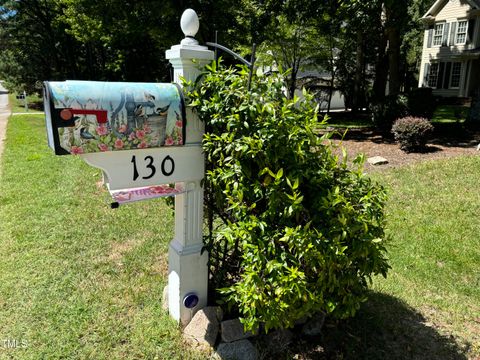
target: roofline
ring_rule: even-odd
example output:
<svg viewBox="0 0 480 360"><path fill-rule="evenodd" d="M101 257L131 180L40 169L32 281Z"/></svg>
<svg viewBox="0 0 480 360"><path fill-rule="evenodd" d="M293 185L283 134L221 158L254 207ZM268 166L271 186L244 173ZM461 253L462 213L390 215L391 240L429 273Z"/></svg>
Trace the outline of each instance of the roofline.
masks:
<svg viewBox="0 0 480 360"><path fill-rule="evenodd" d="M424 15L424 16L421 18L426 20L426 18L430 17L432 14L438 10L440 10L436 8L440 8L440 6L447 0L437 0Z"/></svg>
<svg viewBox="0 0 480 360"><path fill-rule="evenodd" d="M428 21L432 16L435 17L440 9L443 7L448 0L437 0L425 14L423 15L422 20L424 20ZM478 3L474 0L466 0L467 3L474 9L480 9L480 7Z"/></svg>

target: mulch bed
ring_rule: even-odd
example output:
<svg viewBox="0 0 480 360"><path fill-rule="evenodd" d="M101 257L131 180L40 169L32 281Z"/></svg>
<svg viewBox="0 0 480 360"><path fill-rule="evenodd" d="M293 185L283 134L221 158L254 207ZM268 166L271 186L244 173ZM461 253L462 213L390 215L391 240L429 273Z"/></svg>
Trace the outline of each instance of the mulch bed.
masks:
<svg viewBox="0 0 480 360"><path fill-rule="evenodd" d="M467 130L454 124L449 126L441 126L435 132L432 138L428 143L426 151L422 153L409 153L402 151L397 143L391 138L386 138L372 129L365 128L359 129L349 129L342 141L339 136L334 136L334 143L339 144L346 148L348 154L349 160L353 160L357 154L364 153L367 158L376 156L380 156L388 160L388 164L374 166L366 162L364 167L366 172L379 171L392 168L396 168L418 162L432 160L447 158L464 155L480 155L480 151L477 151L477 146L480 142L480 131L475 131ZM343 135L343 131L337 129L338 133Z"/></svg>

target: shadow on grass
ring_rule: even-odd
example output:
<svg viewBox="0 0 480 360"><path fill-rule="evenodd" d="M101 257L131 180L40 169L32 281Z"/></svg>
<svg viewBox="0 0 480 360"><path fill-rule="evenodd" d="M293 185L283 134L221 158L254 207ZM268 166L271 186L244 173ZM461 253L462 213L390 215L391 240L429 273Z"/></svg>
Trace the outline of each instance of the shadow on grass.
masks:
<svg viewBox="0 0 480 360"><path fill-rule="evenodd" d="M424 317L413 308L397 298L376 292L372 292L369 297L369 301L365 303L354 318L336 323L327 322L323 329L323 334L320 338L304 339L299 341L296 345L297 359L366 359L370 360L391 359L435 359L466 360L468 347L458 345L451 336L442 335L434 328L427 323Z"/></svg>
<svg viewBox="0 0 480 360"><path fill-rule="evenodd" d="M30 102L28 105L30 109L41 111L44 111L44 106L43 101L32 101L34 102Z"/></svg>

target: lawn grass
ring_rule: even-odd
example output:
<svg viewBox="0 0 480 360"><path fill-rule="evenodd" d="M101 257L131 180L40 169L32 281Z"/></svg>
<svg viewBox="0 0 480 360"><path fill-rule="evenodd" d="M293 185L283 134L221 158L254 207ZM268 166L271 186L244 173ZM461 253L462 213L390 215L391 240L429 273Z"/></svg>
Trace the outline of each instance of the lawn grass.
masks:
<svg viewBox="0 0 480 360"><path fill-rule="evenodd" d="M361 114L353 115L349 112L333 112L327 115L327 120L326 124L320 125L319 128L350 129L367 129L373 127L372 122L368 114L363 113Z"/></svg>
<svg viewBox="0 0 480 360"><path fill-rule="evenodd" d="M335 128L348 129L352 128L365 129L372 128L373 125L369 115L364 113L353 115L349 112L337 112L339 113L332 112L328 117L328 122L325 124L318 127L322 129L330 127ZM435 124L448 124L463 123L467 116L470 108L468 106L456 105L438 105L431 120Z"/></svg>
<svg viewBox="0 0 480 360"><path fill-rule="evenodd" d="M460 123L464 122L468 114L469 108L468 106L456 105L441 105L436 108L431 120L433 124L450 123Z"/></svg>
<svg viewBox="0 0 480 360"><path fill-rule="evenodd" d="M389 185L390 195L387 209L388 213L388 233L391 239L389 248L391 269L387 280L375 279L373 290L402 300L421 313L441 334L453 334L461 342L466 344L472 357L480 356L480 236L480 221L478 217L480 210L479 174L480 164L480 157L460 157L453 159L428 162L395 170L379 175L382 182Z"/></svg>
<svg viewBox="0 0 480 360"><path fill-rule="evenodd" d="M41 106L44 100L36 94L32 94L27 96L28 112L36 113L41 112ZM25 111L24 100L17 99L16 97L18 94L14 92L9 93L9 101L11 108L12 113L24 113Z"/></svg>
<svg viewBox="0 0 480 360"><path fill-rule="evenodd" d="M111 210L107 193L95 184L101 179L99 171L84 164L80 158L72 156L55 157L46 146L43 116L12 116L9 124L5 152L1 163L3 174L0 182L0 339L26 340L26 348L0 349L0 358L29 359L199 359L203 356L188 350L181 344L179 328L161 308L161 295L167 274L167 246L173 235L172 212L161 200L137 203ZM462 157L425 163L375 174L375 179L386 185L389 191L388 214L389 255L392 268L387 279L375 278L370 296L355 318L339 322L328 320L322 337L304 340L278 358L290 359L297 353L306 358L357 359L474 359L480 355L480 228L479 157Z"/></svg>
<svg viewBox="0 0 480 360"><path fill-rule="evenodd" d="M427 162L374 174L375 179L387 187L389 195L386 211L388 215L387 220L388 248L391 268L386 279L381 276L374 278L368 300L353 318L342 321L327 319L322 338L302 342L289 354L282 359L291 359L296 352L301 354L301 359L357 359L380 360L388 359L475 360L480 359L480 236L480 219L480 194L478 190L480 162L480 157L460 157L458 158Z"/></svg>
<svg viewBox="0 0 480 360"><path fill-rule="evenodd" d="M4 155L1 162L3 169L0 187L0 340L15 340L24 347L8 349L0 342L0 358L36 359L199 359L201 355L188 350L181 344L179 327L162 308L161 301L167 275L167 247L173 235L173 213L162 200L137 203L111 210L107 193L95 183L101 179L100 171L86 165L80 158L72 156L56 157L46 145L46 140L43 117L38 115L21 115L10 118Z"/></svg>

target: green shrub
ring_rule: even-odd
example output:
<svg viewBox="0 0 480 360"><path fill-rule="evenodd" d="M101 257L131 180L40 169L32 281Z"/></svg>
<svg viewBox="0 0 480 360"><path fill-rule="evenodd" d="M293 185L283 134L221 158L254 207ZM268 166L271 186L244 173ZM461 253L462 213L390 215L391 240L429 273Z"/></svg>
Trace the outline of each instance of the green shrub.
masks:
<svg viewBox="0 0 480 360"><path fill-rule="evenodd" d="M476 91L478 92L473 96L471 105L466 118L465 124L468 129L472 130L476 130L480 129L480 91Z"/></svg>
<svg viewBox="0 0 480 360"><path fill-rule="evenodd" d="M378 274L386 275L388 268L384 243L384 204L386 196L383 188L364 175L361 169L362 157L355 159L358 169L352 171L333 154L328 135L318 137L314 131L319 122L312 97L305 92L306 101L288 100L284 94L284 84L280 75L254 76L250 92L247 90L248 72L246 68L224 69L212 64L201 80L187 95L187 99L207 126L203 142L206 159L205 197L208 231L205 237L205 247L209 251L211 276L210 287L217 289L218 302L223 302L233 312L239 314L247 329L290 327L299 319L321 310L340 318L352 316L366 298L366 289L371 276Z"/></svg>
<svg viewBox="0 0 480 360"><path fill-rule="evenodd" d="M382 102L376 103L370 105L370 109L373 125L386 136L390 134L393 122L397 119L406 116L408 113L408 102L407 98L403 95L394 95L390 96L387 96Z"/></svg>
<svg viewBox="0 0 480 360"><path fill-rule="evenodd" d="M430 119L432 118L437 104L435 96L434 96L431 88L416 88L411 91L408 95L408 113L412 116L425 118Z"/></svg>
<svg viewBox="0 0 480 360"><path fill-rule="evenodd" d="M434 128L432 124L425 118L413 117L409 116L397 120L392 127L392 133L394 134L395 140L399 142L401 149L405 151L421 151L425 150L426 143Z"/></svg>

